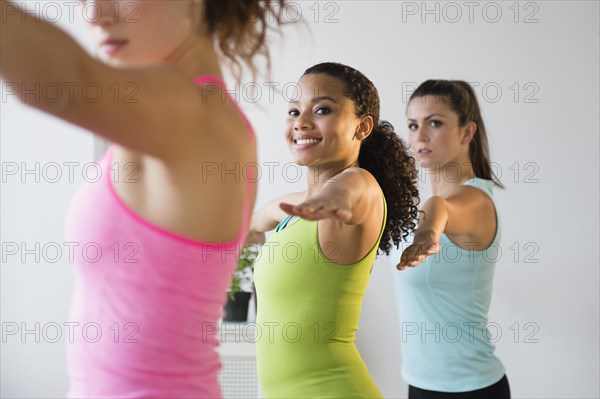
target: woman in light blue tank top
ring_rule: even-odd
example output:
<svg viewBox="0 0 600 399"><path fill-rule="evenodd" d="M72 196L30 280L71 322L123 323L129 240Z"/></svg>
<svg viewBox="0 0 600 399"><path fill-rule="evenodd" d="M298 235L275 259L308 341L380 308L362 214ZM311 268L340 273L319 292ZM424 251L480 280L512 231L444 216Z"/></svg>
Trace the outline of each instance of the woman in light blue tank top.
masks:
<svg viewBox="0 0 600 399"><path fill-rule="evenodd" d="M492 195L493 186L503 187L491 170L486 132L475 94L467 82L459 81L428 80L418 87L411 97L407 110L410 144L419 163L428 172L433 195L424 203L413 243L403 251L397 268L404 271L395 274L397 303L401 323L402 375L409 385L409 399L466 398L510 399L510 390L503 365L494 353L495 330L487 327L495 264L499 254L500 230L499 219Z"/></svg>

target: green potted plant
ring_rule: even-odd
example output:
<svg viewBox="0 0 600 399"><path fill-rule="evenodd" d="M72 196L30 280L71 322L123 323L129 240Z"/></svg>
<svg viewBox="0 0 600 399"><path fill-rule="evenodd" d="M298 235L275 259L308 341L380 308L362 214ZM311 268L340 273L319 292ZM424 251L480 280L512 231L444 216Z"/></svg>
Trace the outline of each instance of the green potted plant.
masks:
<svg viewBox="0 0 600 399"><path fill-rule="evenodd" d="M228 293L228 299L225 308L225 312L224 321L235 322L242 322L247 321L247 317L249 301L251 297L253 289L253 278L254 264L259 254L259 247L255 245L251 245L243 248L239 257L236 269L232 275L232 279Z"/></svg>

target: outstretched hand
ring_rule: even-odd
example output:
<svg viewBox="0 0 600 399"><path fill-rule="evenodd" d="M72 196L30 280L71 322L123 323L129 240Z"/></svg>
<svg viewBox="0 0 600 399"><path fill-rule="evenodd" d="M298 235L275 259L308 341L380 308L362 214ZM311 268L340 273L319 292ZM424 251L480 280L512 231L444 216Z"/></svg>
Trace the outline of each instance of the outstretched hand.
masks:
<svg viewBox="0 0 600 399"><path fill-rule="evenodd" d="M416 240L402 252L400 261L397 265L397 270L404 270L409 267L413 267L417 266L426 260L427 257L436 253L439 252L440 248L439 240L436 240L431 237L427 237L427 238Z"/></svg>
<svg viewBox="0 0 600 399"><path fill-rule="evenodd" d="M353 215L348 203L342 196L330 196L327 197L319 196L307 199L303 203L296 205L285 203L280 203L280 207L282 210L290 215L297 216L307 220L318 220L330 218L336 219L346 223L350 221Z"/></svg>

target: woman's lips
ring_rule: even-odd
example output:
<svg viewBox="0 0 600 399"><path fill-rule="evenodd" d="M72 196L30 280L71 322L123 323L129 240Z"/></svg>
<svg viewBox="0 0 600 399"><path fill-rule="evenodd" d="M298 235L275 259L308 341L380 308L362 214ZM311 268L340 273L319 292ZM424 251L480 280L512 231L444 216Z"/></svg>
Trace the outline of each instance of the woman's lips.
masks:
<svg viewBox="0 0 600 399"><path fill-rule="evenodd" d="M294 148L297 149L302 150L316 145L322 141L322 139L318 138L306 137L302 137L300 138L292 139Z"/></svg>
<svg viewBox="0 0 600 399"><path fill-rule="evenodd" d="M107 55L112 56L114 55L124 47L128 42L128 40L108 40L101 43L100 47Z"/></svg>

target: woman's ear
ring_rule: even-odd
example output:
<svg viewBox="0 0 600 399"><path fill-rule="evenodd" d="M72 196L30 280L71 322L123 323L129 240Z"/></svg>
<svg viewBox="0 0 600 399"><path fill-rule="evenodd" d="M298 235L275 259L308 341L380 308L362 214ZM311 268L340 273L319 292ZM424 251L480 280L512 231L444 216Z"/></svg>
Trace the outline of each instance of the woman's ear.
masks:
<svg viewBox="0 0 600 399"><path fill-rule="evenodd" d="M370 135L372 131L374 126L374 122L372 116L368 115L361 118L360 122L357 129L355 133L355 138L362 142L365 139Z"/></svg>
<svg viewBox="0 0 600 399"><path fill-rule="evenodd" d="M469 121L463 128L463 137L460 144L464 144L468 145L477 131L477 124L473 121Z"/></svg>

